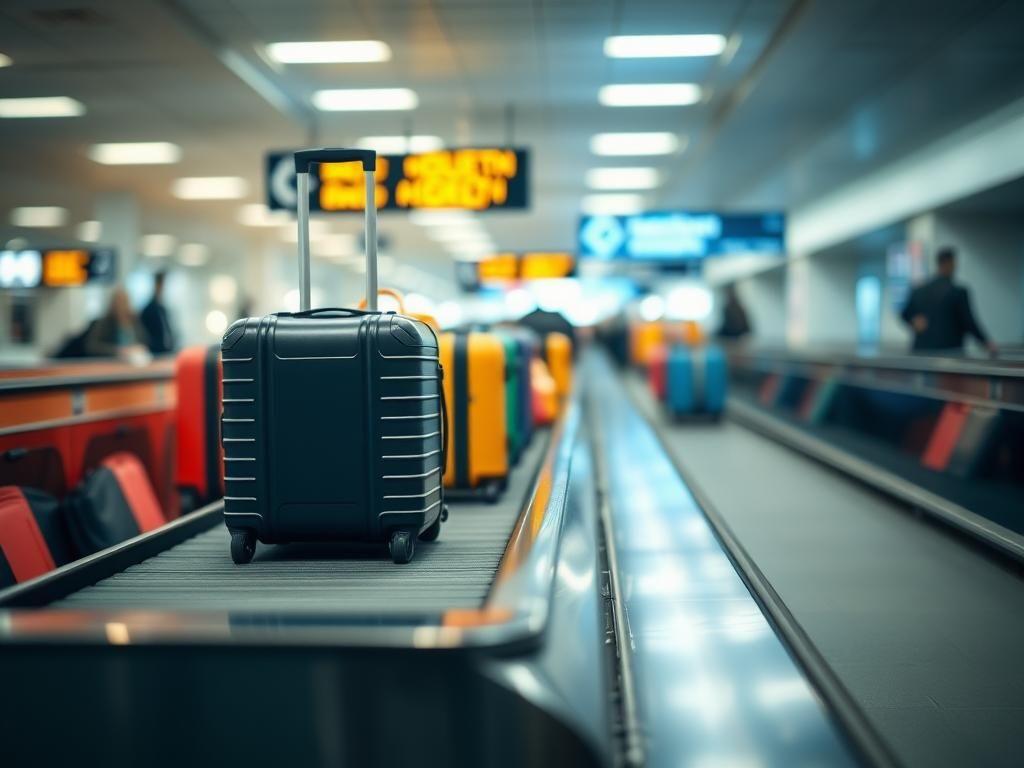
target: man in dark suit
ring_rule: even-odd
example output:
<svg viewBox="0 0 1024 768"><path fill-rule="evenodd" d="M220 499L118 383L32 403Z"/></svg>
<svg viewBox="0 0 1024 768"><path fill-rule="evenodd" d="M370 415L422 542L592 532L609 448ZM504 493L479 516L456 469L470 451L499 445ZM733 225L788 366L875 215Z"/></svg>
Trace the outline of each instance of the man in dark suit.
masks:
<svg viewBox="0 0 1024 768"><path fill-rule="evenodd" d="M912 351L929 353L942 352L962 353L966 336L971 335L988 350L990 354L995 354L997 350L977 321L972 310L968 290L964 287L956 285L953 280L956 268L956 253L954 249L947 247L939 250L936 257L938 275L915 288L901 314L902 319L911 327L914 333Z"/></svg>
<svg viewBox="0 0 1024 768"><path fill-rule="evenodd" d="M143 309L140 316L141 323L145 330L150 351L154 355L166 354L174 351L176 346L173 330L169 322L168 311L162 302L162 293L166 276L165 272L161 271L154 274L154 285L152 299Z"/></svg>

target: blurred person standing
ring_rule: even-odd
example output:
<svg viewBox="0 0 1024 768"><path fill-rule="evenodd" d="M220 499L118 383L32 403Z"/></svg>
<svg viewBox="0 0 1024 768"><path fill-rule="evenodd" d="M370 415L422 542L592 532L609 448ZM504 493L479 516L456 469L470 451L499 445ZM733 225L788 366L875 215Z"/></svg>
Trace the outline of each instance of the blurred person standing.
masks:
<svg viewBox="0 0 1024 768"><path fill-rule="evenodd" d="M954 284L956 265L956 251L950 247L943 247L936 254L937 275L914 289L900 316L914 333L912 352L963 354L966 336L972 336L994 356L998 349L979 324L973 313L968 288Z"/></svg>
<svg viewBox="0 0 1024 768"><path fill-rule="evenodd" d="M747 312L739 298L735 284L730 283L725 290L725 302L723 310L721 323L716 333L717 337L725 339L739 339L750 334L752 329Z"/></svg>
<svg viewBox="0 0 1024 768"><path fill-rule="evenodd" d="M174 351L176 346L173 330L170 323L168 310L161 301L166 277L166 271L158 271L154 276L152 297L141 313L141 323L145 330L148 341L149 351L154 355L166 354Z"/></svg>
<svg viewBox="0 0 1024 768"><path fill-rule="evenodd" d="M136 361L150 358L147 350L148 340L145 329L132 309L125 288L117 287L112 291L107 311L93 322L85 334L83 346L85 355L91 357L118 357Z"/></svg>

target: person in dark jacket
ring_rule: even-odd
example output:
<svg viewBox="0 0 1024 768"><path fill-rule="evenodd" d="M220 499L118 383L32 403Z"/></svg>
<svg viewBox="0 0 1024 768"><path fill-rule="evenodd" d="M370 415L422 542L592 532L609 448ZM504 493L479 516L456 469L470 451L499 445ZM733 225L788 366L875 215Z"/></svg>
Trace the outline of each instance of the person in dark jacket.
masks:
<svg viewBox="0 0 1024 768"><path fill-rule="evenodd" d="M722 320L716 334L719 338L732 339L738 339L749 334L752 330L747 313L739 298L737 290L734 284L729 284L725 290L725 302L723 307Z"/></svg>
<svg viewBox="0 0 1024 768"><path fill-rule="evenodd" d="M162 271L154 275L153 295L150 301L143 309L140 316L141 323L145 329L150 352L154 355L166 354L174 351L176 346L173 329L170 324L167 309L162 302L162 294L166 277L166 273Z"/></svg>
<svg viewBox="0 0 1024 768"><path fill-rule="evenodd" d="M947 247L939 250L936 256L937 275L914 289L901 314L902 319L910 326L914 334L912 351L930 353L940 352L962 353L966 336L972 336L993 355L997 350L973 314L968 289L955 284L956 254L954 249Z"/></svg>

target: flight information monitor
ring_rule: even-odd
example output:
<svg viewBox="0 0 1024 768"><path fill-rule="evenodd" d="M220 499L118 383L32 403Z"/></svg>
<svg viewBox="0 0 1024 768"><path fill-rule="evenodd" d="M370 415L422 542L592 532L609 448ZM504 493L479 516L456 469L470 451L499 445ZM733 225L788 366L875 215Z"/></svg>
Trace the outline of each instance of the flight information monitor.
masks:
<svg viewBox="0 0 1024 768"><path fill-rule="evenodd" d="M74 287L93 282L108 282L113 279L116 267L116 251L111 248L90 249L80 248L51 248L47 249L24 249L0 251L0 288Z"/></svg>
<svg viewBox="0 0 1024 768"><path fill-rule="evenodd" d="M579 226L579 254L581 258L617 262L672 264L734 254L784 255L785 249L785 216L779 212L738 214L709 212L651 212L634 215L602 215L582 217Z"/></svg>
<svg viewBox="0 0 1024 768"><path fill-rule="evenodd" d="M524 149L494 147L449 149L416 154L378 155L376 173L376 203L379 211L446 209L481 211L528 208L529 204L529 152ZM363 211L365 196L363 169L358 163L327 164L317 165L310 179L310 211L339 213ZM269 152L266 159L267 206L273 210L297 210L297 197L293 153L289 151Z"/></svg>

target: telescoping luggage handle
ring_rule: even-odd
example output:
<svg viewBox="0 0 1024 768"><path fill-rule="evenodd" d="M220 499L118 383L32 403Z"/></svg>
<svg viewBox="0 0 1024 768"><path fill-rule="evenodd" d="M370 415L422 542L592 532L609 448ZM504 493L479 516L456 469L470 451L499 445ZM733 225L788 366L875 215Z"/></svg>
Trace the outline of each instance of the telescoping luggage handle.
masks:
<svg viewBox="0 0 1024 768"><path fill-rule="evenodd" d="M376 225L375 184L376 151L372 150L337 148L321 148L296 151L294 157L297 182L300 312L310 311L310 257L309 234L309 171L311 165L327 163L361 162L364 170L366 195L365 212L365 233L367 264L367 285L368 309L371 313L377 310L377 229Z"/></svg>

